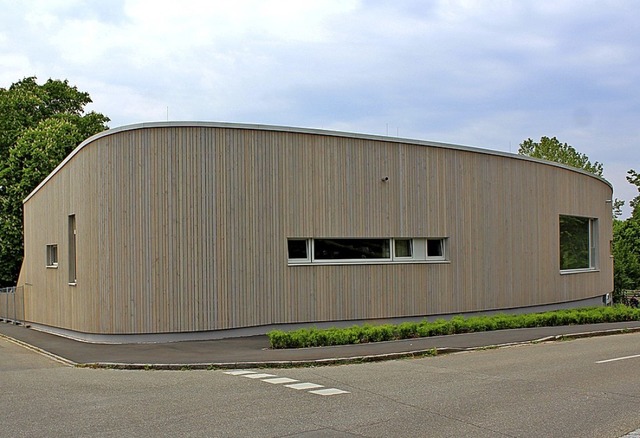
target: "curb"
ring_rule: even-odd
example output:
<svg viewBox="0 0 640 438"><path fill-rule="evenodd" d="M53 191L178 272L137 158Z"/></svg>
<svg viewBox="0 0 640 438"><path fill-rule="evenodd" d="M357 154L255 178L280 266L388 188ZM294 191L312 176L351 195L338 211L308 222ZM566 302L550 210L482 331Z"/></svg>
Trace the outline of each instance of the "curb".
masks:
<svg viewBox="0 0 640 438"><path fill-rule="evenodd" d="M236 369L245 368L291 368L325 366L365 363L436 356L455 353L477 351L515 346L577 339L640 332L640 327L626 328L568 334L553 335L534 340L465 348L453 348L449 347L433 348L404 352L348 357L293 361L225 362L174 364L158 364L95 362L91 363L77 363L6 335L0 334L1 338L35 352L67 366L79 368L124 370L160 370L177 371L200 370Z"/></svg>
<svg viewBox="0 0 640 438"><path fill-rule="evenodd" d="M570 334L565 334L549 336L535 341L529 341L533 343L568 340L592 337L596 337L620 334L633 333L640 332L640 327L633 327L631 328L614 329L591 332L585 332Z"/></svg>
<svg viewBox="0 0 640 438"><path fill-rule="evenodd" d="M134 364L99 362L94 363L76 364L76 367L100 369L135 370L164 370L177 371L200 370L235 369L248 368L290 368L324 366L341 365L426 357L432 357L440 355L500 348L541 343L620 334L640 332L640 327L613 329L600 331L555 335L534 340L466 348L454 348L448 347L424 349L407 352L337 358L332 358L312 360L290 361L231 362L198 363L184 364Z"/></svg>
<svg viewBox="0 0 640 438"><path fill-rule="evenodd" d="M451 348L434 348L398 353L389 353L374 355L319 359L313 360L287 361L234 362L195 363L187 364L139 364L109 363L103 362L80 364L76 364L77 367L114 369L125 370L205 370L251 368L292 368L339 365L374 362L410 358L428 357L457 352L465 351L467 349Z"/></svg>

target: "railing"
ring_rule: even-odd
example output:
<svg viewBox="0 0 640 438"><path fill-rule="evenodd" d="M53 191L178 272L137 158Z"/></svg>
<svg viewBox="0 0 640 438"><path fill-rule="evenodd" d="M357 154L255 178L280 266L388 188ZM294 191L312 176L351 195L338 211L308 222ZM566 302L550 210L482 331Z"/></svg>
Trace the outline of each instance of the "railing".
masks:
<svg viewBox="0 0 640 438"><path fill-rule="evenodd" d="M622 293L622 303L635 308L639 307L640 303L640 290L624 290Z"/></svg>
<svg viewBox="0 0 640 438"><path fill-rule="evenodd" d="M23 286L17 287L0 288L0 322L10 322L16 324L21 324L24 320L24 299Z"/></svg>

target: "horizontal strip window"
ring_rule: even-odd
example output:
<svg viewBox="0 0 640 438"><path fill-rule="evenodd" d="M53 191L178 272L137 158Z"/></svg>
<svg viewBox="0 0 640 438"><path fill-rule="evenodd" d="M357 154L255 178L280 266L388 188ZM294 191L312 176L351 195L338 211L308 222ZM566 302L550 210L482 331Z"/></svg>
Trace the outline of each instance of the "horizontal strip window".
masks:
<svg viewBox="0 0 640 438"><path fill-rule="evenodd" d="M351 260L374 259L390 259L390 244L389 239L313 239L313 260Z"/></svg>
<svg viewBox="0 0 640 438"><path fill-rule="evenodd" d="M291 238L288 241L288 264L351 264L400 263L423 262L441 262L447 260L446 247L446 238L311 238L307 239Z"/></svg>

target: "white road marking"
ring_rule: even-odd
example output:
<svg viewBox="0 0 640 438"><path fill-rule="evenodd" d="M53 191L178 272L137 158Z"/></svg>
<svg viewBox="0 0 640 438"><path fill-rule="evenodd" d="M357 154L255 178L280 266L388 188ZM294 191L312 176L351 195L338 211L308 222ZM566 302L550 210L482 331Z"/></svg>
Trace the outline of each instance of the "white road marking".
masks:
<svg viewBox="0 0 640 438"><path fill-rule="evenodd" d="M345 394L349 393L350 392L334 388L329 388L325 389L322 389L310 391L308 392L315 394L326 396L332 395Z"/></svg>
<svg viewBox="0 0 640 438"><path fill-rule="evenodd" d="M322 385L308 382L294 383L295 382L299 382L299 380L283 377L279 377L273 374L259 373L255 371L243 370L232 370L223 372L228 375L239 376L262 381L273 384L286 384L283 386L298 390L312 390L307 392L319 395L326 396L342 394L348 394L351 392L333 388L326 388Z"/></svg>
<svg viewBox="0 0 640 438"><path fill-rule="evenodd" d="M299 381L294 379L283 377L279 378L271 378L261 380L272 384L277 384L290 383L297 382Z"/></svg>
<svg viewBox="0 0 640 438"><path fill-rule="evenodd" d="M595 363L599 364L617 361L623 360L636 358L640 358L640 354L636 355L621 357L604 360L598 361Z"/></svg>
<svg viewBox="0 0 640 438"><path fill-rule="evenodd" d="M323 385L316 384L312 383L296 383L298 384L285 385L286 387L298 390L314 389L319 388L323 388Z"/></svg>
<svg viewBox="0 0 640 438"><path fill-rule="evenodd" d="M237 376L240 375L253 374L257 373L255 371L239 370L236 370L232 371L228 371L224 372L225 374Z"/></svg>
<svg viewBox="0 0 640 438"><path fill-rule="evenodd" d="M619 438L636 438L640 437L640 429L636 429L638 430L633 431L628 434L621 437Z"/></svg>
<svg viewBox="0 0 640 438"><path fill-rule="evenodd" d="M245 374L241 376L244 377L252 379L262 379L272 377L276 377L275 375L262 373L257 373L253 374Z"/></svg>

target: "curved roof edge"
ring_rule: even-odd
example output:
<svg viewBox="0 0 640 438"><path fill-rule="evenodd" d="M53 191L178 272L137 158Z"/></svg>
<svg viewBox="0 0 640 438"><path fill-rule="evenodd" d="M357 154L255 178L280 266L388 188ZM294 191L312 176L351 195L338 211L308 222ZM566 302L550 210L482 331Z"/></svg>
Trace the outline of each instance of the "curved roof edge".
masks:
<svg viewBox="0 0 640 438"><path fill-rule="evenodd" d="M121 126L103 131L88 138L78 145L23 201L24 204L32 197L62 168L81 150L90 143L104 137L122 132L147 128L178 127L201 127L272 131L318 135L399 143L464 151L524 160L557 167L583 174L597 179L605 183L613 190L612 184L605 179L582 169L546 160L500 151L447 143L396 137L319 129L271 125L252 124L221 122L187 121L168 121L166 122L146 122Z"/></svg>

